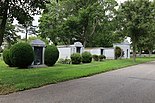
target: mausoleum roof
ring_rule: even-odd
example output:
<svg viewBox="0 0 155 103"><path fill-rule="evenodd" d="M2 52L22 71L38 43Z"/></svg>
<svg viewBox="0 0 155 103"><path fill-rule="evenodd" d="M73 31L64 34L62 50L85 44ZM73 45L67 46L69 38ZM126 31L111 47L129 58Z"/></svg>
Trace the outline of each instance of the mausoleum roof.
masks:
<svg viewBox="0 0 155 103"><path fill-rule="evenodd" d="M33 47L36 46L41 47L45 47L46 46L45 42L41 41L43 40L37 39L35 40L34 40L30 43Z"/></svg>
<svg viewBox="0 0 155 103"><path fill-rule="evenodd" d="M114 43L114 45L130 45L130 43L126 41L119 43Z"/></svg>

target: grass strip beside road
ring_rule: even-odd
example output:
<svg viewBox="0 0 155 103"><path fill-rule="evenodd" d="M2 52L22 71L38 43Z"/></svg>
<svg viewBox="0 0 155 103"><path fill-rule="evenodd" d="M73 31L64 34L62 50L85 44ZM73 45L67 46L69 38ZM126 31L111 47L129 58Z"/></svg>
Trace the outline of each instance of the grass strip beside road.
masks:
<svg viewBox="0 0 155 103"><path fill-rule="evenodd" d="M56 64L55 66L46 68L39 68L27 69L23 69L11 68L5 65L3 61L0 61L0 94L6 94L18 91L20 91L28 89L35 88L46 85L60 82L78 78L89 76L113 70L119 69L125 67L142 63L150 61L155 60L155 58L137 58L137 60L135 64L132 59L113 60L108 60L100 62L94 62L87 64L74 65L62 64Z"/></svg>

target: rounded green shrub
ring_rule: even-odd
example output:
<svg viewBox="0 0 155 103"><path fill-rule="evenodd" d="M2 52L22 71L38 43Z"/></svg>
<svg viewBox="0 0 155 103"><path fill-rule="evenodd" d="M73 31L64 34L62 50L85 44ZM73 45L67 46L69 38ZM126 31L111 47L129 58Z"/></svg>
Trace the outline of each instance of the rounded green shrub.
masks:
<svg viewBox="0 0 155 103"><path fill-rule="evenodd" d="M7 49L3 51L3 59L5 63L11 67L13 67L13 65L11 61L10 55L10 51L11 50Z"/></svg>
<svg viewBox="0 0 155 103"><path fill-rule="evenodd" d="M92 56L90 52L83 52L82 55L82 63L91 63L92 59Z"/></svg>
<svg viewBox="0 0 155 103"><path fill-rule="evenodd" d="M30 65L31 65L34 60L34 52L31 46L27 43L18 43L14 45L13 45L10 50L10 54L11 62L14 66L21 68L26 68Z"/></svg>
<svg viewBox="0 0 155 103"><path fill-rule="evenodd" d="M104 59L106 59L106 56L104 55L99 55L99 60L102 61Z"/></svg>
<svg viewBox="0 0 155 103"><path fill-rule="evenodd" d="M115 47L115 59L119 59L117 58L121 57L122 51L120 47Z"/></svg>
<svg viewBox="0 0 155 103"><path fill-rule="evenodd" d="M98 61L99 60L99 56L98 55L94 55L92 56L94 61Z"/></svg>
<svg viewBox="0 0 155 103"><path fill-rule="evenodd" d="M59 57L59 52L56 46L54 45L48 45L45 50L45 64L48 66L53 66L55 64Z"/></svg>
<svg viewBox="0 0 155 103"><path fill-rule="evenodd" d="M71 56L72 65L73 64L80 64L82 60L82 58L80 54L81 53L73 53Z"/></svg>

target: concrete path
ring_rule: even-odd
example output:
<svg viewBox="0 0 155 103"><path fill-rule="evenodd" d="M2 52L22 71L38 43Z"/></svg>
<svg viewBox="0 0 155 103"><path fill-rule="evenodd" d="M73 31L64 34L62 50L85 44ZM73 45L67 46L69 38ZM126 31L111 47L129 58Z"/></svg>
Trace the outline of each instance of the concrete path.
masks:
<svg viewBox="0 0 155 103"><path fill-rule="evenodd" d="M29 90L8 95L4 95L0 96L0 103L155 103L155 62L149 62L151 63L147 63L134 66L101 74L90 77L74 80L69 81L65 82L42 87L41 88Z"/></svg>

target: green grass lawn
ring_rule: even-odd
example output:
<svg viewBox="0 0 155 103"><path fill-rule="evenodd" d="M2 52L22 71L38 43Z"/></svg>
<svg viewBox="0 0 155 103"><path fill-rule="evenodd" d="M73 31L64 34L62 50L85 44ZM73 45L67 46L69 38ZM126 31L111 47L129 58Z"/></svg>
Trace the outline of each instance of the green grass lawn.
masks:
<svg viewBox="0 0 155 103"><path fill-rule="evenodd" d="M118 60L108 60L101 62L93 62L89 64L74 65L60 64L56 64L55 66L46 68L39 68L27 69L23 69L11 68L7 66L1 61L0 62L0 94L5 94L17 91L33 88L38 87L49 84L54 83L55 83L72 79L88 76L104 72L117 69L124 67L141 63L149 61L155 60L155 58L137 58L137 62L135 63L133 63L132 59Z"/></svg>

